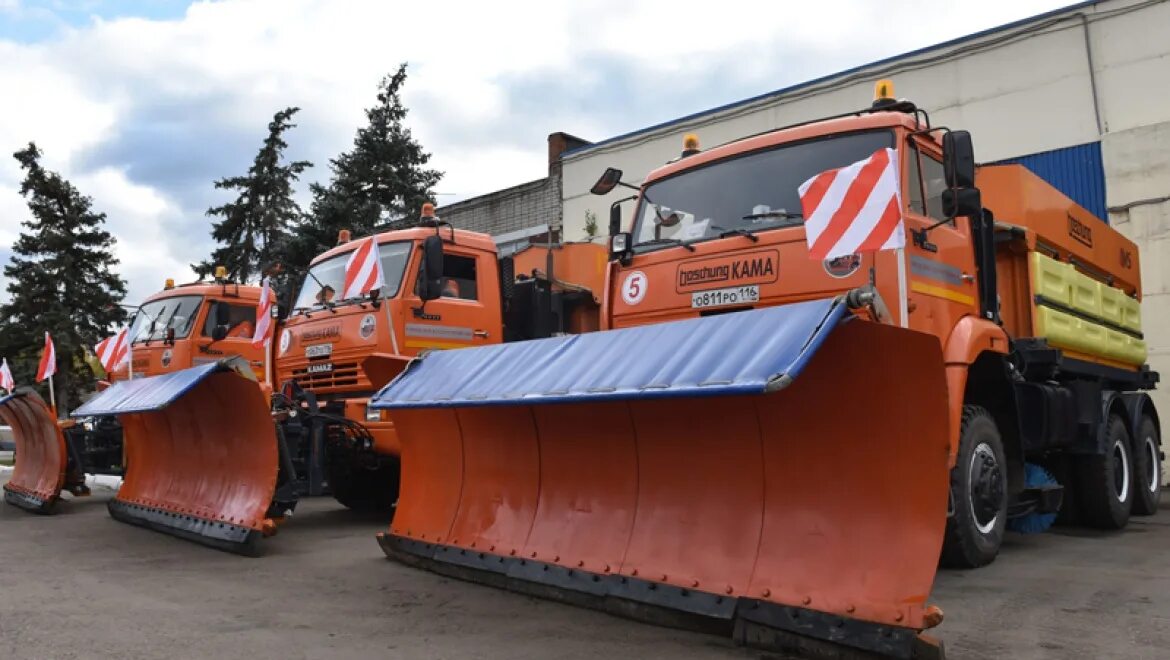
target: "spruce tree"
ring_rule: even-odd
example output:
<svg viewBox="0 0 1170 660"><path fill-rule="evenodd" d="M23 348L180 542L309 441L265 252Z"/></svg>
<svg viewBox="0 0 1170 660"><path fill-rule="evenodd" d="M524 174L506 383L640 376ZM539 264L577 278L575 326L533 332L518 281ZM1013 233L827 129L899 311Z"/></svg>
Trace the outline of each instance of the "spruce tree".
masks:
<svg viewBox="0 0 1170 660"><path fill-rule="evenodd" d="M58 174L44 169L40 163L41 152L33 143L13 155L26 173L20 189L32 215L21 223L24 229L14 246L10 263L4 269L10 301L0 307L0 354L7 357L18 385L33 385L43 345L44 331L51 332L58 360L55 382L59 410L66 411L78 404L81 393L92 389L94 376L85 359L86 348L95 344L126 320L120 304L126 294L126 283L113 269L119 262L113 253L115 238L103 228L106 214L93 211L91 200ZM47 401L47 383L39 386Z"/></svg>
<svg viewBox="0 0 1170 660"><path fill-rule="evenodd" d="M307 161L283 162L283 152L288 146L283 137L284 133L295 126L290 120L300 108L290 107L276 113L269 125L269 133L246 175L220 179L214 184L217 189L238 191L235 201L207 210L207 215L223 219L212 224L212 236L220 245L208 260L192 267L202 277L212 274L216 265L224 265L233 280L246 283L258 276L265 267L276 259L278 246L283 244L293 223L303 213L292 196L292 185L303 171L313 165Z"/></svg>
<svg viewBox="0 0 1170 660"><path fill-rule="evenodd" d="M407 64L401 64L395 73L385 76L378 85L377 104L366 110L367 125L357 130L351 150L343 153L330 161L332 177L328 185L315 184L310 188L313 198L311 212L298 223L297 230L283 248L283 260L286 270L299 279L314 256L336 244L339 229L350 229L354 237L371 234L376 230L414 226L423 202L434 201L433 189L443 175L440 171L425 168L431 157L402 124L408 112L401 99L401 90L407 78Z"/></svg>

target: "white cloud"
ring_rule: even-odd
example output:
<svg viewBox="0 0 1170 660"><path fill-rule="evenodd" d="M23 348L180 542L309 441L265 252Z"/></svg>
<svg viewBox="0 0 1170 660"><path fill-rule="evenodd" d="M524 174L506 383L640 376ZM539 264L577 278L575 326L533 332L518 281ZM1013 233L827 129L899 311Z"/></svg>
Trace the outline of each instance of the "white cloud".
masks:
<svg viewBox="0 0 1170 660"><path fill-rule="evenodd" d="M0 43L0 240L12 243L25 212L17 190L21 173L9 155L32 138L44 149L46 166L59 170L108 213L134 300L148 294L167 276L184 277L186 264L205 257L208 223L203 211L224 197L211 186L212 179L246 170L274 111L289 105L301 106L288 155L316 162L302 183L326 178L328 158L348 148L379 79L403 61L412 63L405 98L412 111L409 124L446 176L438 190L468 197L545 175L545 135L559 129L598 139L1050 9L1062 3L1052 0L968 4L910 0L897 3L833 0L803 4L741 0L654 2L603 0L579 4L528 0L504 3L293 0L226 0L195 3L177 20L96 19L33 44ZM0 11L22 12L17 0L0 0Z"/></svg>

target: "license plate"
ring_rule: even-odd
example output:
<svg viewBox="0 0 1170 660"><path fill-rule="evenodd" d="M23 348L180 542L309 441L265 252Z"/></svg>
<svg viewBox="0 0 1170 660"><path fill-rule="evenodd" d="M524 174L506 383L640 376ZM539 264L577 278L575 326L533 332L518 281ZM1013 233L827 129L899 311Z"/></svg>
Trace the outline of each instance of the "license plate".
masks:
<svg viewBox="0 0 1170 660"><path fill-rule="evenodd" d="M733 287L696 292L692 293L691 308L705 308L751 304L759 302L759 289L758 285Z"/></svg>
<svg viewBox="0 0 1170 660"><path fill-rule="evenodd" d="M330 357L332 353L332 346L331 342L326 344L322 344L306 346L305 351L305 356L308 358Z"/></svg>
<svg viewBox="0 0 1170 660"><path fill-rule="evenodd" d="M333 370L333 363L318 363L308 365L306 369L306 373L310 374L327 373Z"/></svg>

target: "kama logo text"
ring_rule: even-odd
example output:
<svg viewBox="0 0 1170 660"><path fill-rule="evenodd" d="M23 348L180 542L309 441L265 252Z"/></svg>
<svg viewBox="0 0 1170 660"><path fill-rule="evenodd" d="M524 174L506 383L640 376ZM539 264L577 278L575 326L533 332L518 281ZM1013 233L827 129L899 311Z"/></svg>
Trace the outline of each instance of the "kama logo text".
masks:
<svg viewBox="0 0 1170 660"><path fill-rule="evenodd" d="M724 257L680 264L677 273L676 285L680 291L701 287L715 283L732 282L750 283L775 281L777 273L777 256L775 251L763 251L731 257Z"/></svg>

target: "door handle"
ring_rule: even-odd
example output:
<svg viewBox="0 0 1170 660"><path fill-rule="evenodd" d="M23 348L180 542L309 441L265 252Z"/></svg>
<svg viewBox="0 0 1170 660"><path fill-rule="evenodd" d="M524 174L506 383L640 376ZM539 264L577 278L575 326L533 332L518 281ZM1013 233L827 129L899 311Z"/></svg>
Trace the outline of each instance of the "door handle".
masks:
<svg viewBox="0 0 1170 660"><path fill-rule="evenodd" d="M477 330L479 329L473 331L473 336L480 338L488 338L489 334L487 330Z"/></svg>
<svg viewBox="0 0 1170 660"><path fill-rule="evenodd" d="M960 278L965 282L969 284L974 282L975 278L974 276L967 273L963 273Z"/></svg>

